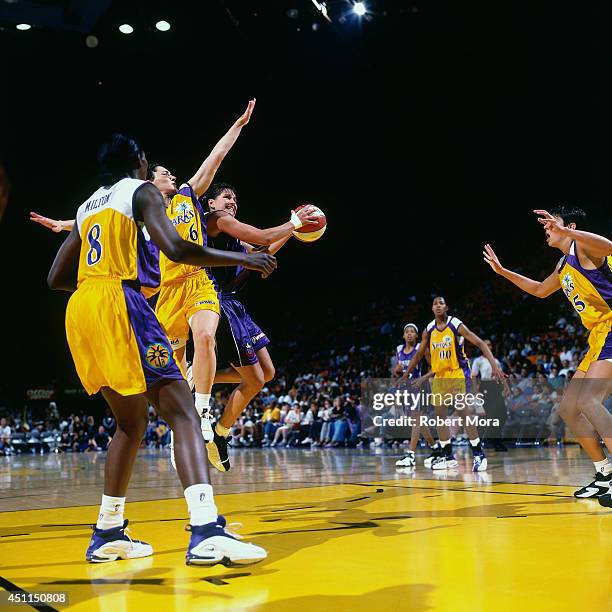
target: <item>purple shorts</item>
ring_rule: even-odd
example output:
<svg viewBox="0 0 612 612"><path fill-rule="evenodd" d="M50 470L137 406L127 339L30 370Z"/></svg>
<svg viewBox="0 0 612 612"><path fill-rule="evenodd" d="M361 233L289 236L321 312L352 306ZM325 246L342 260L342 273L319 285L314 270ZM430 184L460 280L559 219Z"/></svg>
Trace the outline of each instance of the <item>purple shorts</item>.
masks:
<svg viewBox="0 0 612 612"><path fill-rule="evenodd" d="M270 340L257 324L251 318L241 301L232 294L220 294L221 319L217 333L218 361L218 367L227 367L231 365L237 367L249 366L258 363L257 352L269 344Z"/></svg>

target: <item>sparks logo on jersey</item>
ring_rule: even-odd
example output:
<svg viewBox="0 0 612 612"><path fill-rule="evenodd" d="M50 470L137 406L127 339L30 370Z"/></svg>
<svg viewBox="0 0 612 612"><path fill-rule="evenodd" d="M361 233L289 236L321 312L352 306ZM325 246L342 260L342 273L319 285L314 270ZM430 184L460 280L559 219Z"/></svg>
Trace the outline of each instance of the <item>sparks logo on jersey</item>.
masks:
<svg viewBox="0 0 612 612"><path fill-rule="evenodd" d="M573 291L574 293L575 287L574 282L572 276L567 272L562 279L563 290L565 294L569 297Z"/></svg>
<svg viewBox="0 0 612 612"><path fill-rule="evenodd" d="M252 346L248 341L244 346L245 347L245 351L248 358L252 358L255 354L255 352Z"/></svg>
<svg viewBox="0 0 612 612"><path fill-rule="evenodd" d="M447 349L451 347L453 342L452 338L449 336L445 336L441 342L432 342L432 348L435 349Z"/></svg>
<svg viewBox="0 0 612 612"><path fill-rule="evenodd" d="M171 219L174 226L184 223L188 223L195 217L195 213L192 206L188 201L185 201L177 204L176 208L177 216Z"/></svg>
<svg viewBox="0 0 612 612"><path fill-rule="evenodd" d="M150 366L156 369L162 368L168 365L170 358L170 349L164 343L153 343L147 347L146 354L146 359Z"/></svg>

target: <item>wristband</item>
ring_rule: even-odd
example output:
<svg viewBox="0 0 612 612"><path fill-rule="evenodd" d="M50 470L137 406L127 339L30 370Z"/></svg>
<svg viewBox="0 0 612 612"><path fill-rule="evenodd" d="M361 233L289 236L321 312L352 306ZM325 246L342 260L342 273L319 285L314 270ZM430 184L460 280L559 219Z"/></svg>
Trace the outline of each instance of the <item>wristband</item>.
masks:
<svg viewBox="0 0 612 612"><path fill-rule="evenodd" d="M294 229L298 229L303 226L303 222L300 219L297 214L293 209L291 212L291 216L290 223L292 223L294 227Z"/></svg>

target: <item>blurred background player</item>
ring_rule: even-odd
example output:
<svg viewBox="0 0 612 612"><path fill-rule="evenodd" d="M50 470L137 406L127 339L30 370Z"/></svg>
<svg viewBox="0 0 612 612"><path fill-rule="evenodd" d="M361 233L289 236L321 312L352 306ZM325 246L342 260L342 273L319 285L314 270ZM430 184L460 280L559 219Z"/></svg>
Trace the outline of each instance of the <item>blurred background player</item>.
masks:
<svg viewBox="0 0 612 612"><path fill-rule="evenodd" d="M397 346L395 354L395 362L393 371L394 377L401 377L404 373L419 348L418 337L418 327L413 323L409 323L404 326L404 343ZM397 467L408 468L416 467L415 453L421 433L427 442L432 450L434 449L434 439L427 425L420 425L419 421L421 414L421 410L413 410L410 415L417 420L411 430L410 447L406 455L395 463ZM409 380L414 380L420 378L424 373L427 364L422 359L408 376ZM419 393L416 389L414 393Z"/></svg>
<svg viewBox="0 0 612 612"><path fill-rule="evenodd" d="M483 408L487 418L495 419L499 421L499 426L489 428L488 432L485 432L485 440L487 444L490 442L495 450L501 452L507 452L507 448L499 436L502 430L507 417L507 413L504 399L501 387L493 375L490 362L482 353L472 361L471 370L472 394L482 393L484 397L484 401ZM493 346L491 341L487 339L485 342L493 354ZM496 359L497 365L501 368L500 361Z"/></svg>
<svg viewBox="0 0 612 612"><path fill-rule="evenodd" d="M157 264L143 244L146 240L143 227L165 255L173 261L199 266L238 264L254 268L267 275L273 271L276 261L270 256L218 252L181 239L169 222L159 190L145 181L147 162L143 151L135 141L117 133L99 149L98 158L101 168L100 187L79 207L74 227L60 248L48 276L50 288L73 292L66 309L66 334L79 378L89 395L101 391L115 415L117 428L106 457L104 491L98 519L86 555L89 562L105 562L152 555L150 544L132 539L125 533L128 521L123 518L126 493L135 459L147 422L147 399L174 429L177 468L189 509L191 536L186 563L208 565L227 560L246 563L260 560L267 555L262 548L237 541L224 531L225 520L218 515L209 478L204 446L190 392L177 363L167 337L139 289L149 273L156 271Z"/></svg>
<svg viewBox="0 0 612 612"><path fill-rule="evenodd" d="M275 369L267 349L269 338L252 319L238 295L249 277L249 271L240 266L231 267L215 269L214 276L220 299L223 316L217 338L222 364L230 367L218 372L215 378L215 383L239 383L230 396L220 419L215 425L213 443L206 445L210 461L220 471L230 470L227 442L232 426L251 400L260 392L266 382L273 378ZM239 253L252 252L257 249L253 246L264 247L266 252L275 253L288 241L294 230L311 221L315 221L317 217L311 216L315 209L311 206L302 207L298 212L292 211L290 220L279 226L261 229L236 220L238 200L235 188L227 183L213 184L205 198L209 211L206 215L205 221L209 244L218 249Z"/></svg>
<svg viewBox="0 0 612 612"><path fill-rule="evenodd" d="M542 210L534 211L543 225L548 245L561 251L564 255L552 273L542 281L536 281L504 268L490 245L485 245L483 253L485 262L496 272L526 292L537 297L544 298L561 289L579 315L584 326L589 330L588 351L569 384L560 405L559 413L593 463L596 471L593 482L573 492L579 498L599 497L601 505L612 506L610 487L612 480L612 466L600 443L600 435L608 450L612 453L612 416L602 404L611 391L612 371L612 241L602 236L577 229L577 223L582 222L587 214L580 208L560 206L549 212Z"/></svg>
<svg viewBox="0 0 612 612"><path fill-rule="evenodd" d="M448 315L448 307L444 297L439 296L434 298L432 308L435 318L424 331L420 345L401 379L406 379L425 355L427 349L430 353L432 379L432 394L444 396L453 395L465 395L469 388L470 380L470 367L464 349L464 339L478 347L489 361L494 375L498 380L503 380L505 376L486 343L457 318ZM456 467L458 464L453 454L449 428L445 425L438 425L438 431L440 448L434 452L434 456L429 459L427 467L437 470ZM465 428L473 455L473 472L485 471L487 467L487 459L483 450L476 426L465 423ZM436 401L435 410L437 416L443 419L448 418L448 406ZM466 404L463 414L467 416L472 410Z"/></svg>

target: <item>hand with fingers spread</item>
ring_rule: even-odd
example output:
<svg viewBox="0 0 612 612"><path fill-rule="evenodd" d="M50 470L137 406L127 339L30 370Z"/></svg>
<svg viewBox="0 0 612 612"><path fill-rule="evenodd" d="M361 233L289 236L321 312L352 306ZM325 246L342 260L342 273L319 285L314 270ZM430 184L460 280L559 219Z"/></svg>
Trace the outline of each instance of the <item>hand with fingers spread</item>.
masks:
<svg viewBox="0 0 612 612"><path fill-rule="evenodd" d="M296 229L308 224L317 222L318 218L315 214L316 210L316 207L309 205L311 206L305 206L296 212L297 211L291 210L291 221Z"/></svg>
<svg viewBox="0 0 612 612"><path fill-rule="evenodd" d="M497 274L501 274L503 267L500 262L497 256L492 248L490 244L485 244L483 252L484 260Z"/></svg>
<svg viewBox="0 0 612 612"><path fill-rule="evenodd" d="M54 232L58 233L65 230L68 231L72 230L73 221L69 221L55 220L41 215L35 212L31 211L30 214L30 220L52 230Z"/></svg>
<svg viewBox="0 0 612 612"><path fill-rule="evenodd" d="M266 253L261 253L253 253L247 254L247 258L244 267L251 270L261 272L262 278L266 278L277 268L277 261L275 257Z"/></svg>
<svg viewBox="0 0 612 612"><path fill-rule="evenodd" d="M236 122L236 127L242 127L248 124L256 103L256 99L254 98L249 101L245 112L239 118Z"/></svg>
<svg viewBox="0 0 612 612"><path fill-rule="evenodd" d="M564 226L560 220L556 218L546 210L534 210L533 212L539 216L538 221L543 225L545 230L554 231L565 232L570 229Z"/></svg>

